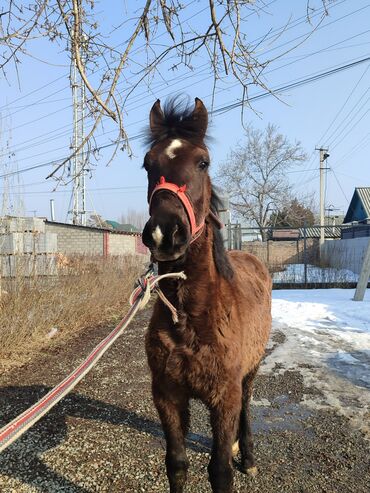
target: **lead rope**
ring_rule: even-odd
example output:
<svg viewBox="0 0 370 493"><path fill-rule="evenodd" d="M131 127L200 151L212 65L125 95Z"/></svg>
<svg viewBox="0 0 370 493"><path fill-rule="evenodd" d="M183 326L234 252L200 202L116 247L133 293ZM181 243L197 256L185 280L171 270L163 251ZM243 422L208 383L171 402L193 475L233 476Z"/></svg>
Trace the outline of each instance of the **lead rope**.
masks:
<svg viewBox="0 0 370 493"><path fill-rule="evenodd" d="M162 300L171 311L173 320L177 319L177 310L167 299L157 284L163 279L168 278L186 279L185 272L171 273L155 276L151 268L138 282L138 286L133 292L130 297L130 303L131 307L126 315L113 330L110 334L103 339L91 352L83 362L69 375L36 403L27 410L0 429L0 452L4 450L38 421L77 385L80 380L88 373L108 349L123 332L133 319L137 312L146 306L153 290L157 291Z"/></svg>
<svg viewBox="0 0 370 493"><path fill-rule="evenodd" d="M160 280L168 278L186 279L186 275L183 271L176 273L169 273L156 276L153 275L152 265L147 272L138 282L138 286L132 293L129 299L131 307L135 302L140 293L143 293L140 300L138 310L142 310L146 306L150 299L151 291L155 290L162 301L169 309L172 315L172 319L174 323L178 323L178 317L177 310L164 294L158 284Z"/></svg>

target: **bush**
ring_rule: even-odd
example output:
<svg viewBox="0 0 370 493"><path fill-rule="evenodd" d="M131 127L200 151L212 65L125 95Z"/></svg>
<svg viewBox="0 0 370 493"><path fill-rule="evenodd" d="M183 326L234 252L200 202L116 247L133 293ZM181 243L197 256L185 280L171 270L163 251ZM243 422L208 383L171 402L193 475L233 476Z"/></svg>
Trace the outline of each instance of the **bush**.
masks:
<svg viewBox="0 0 370 493"><path fill-rule="evenodd" d="M143 269L143 264L136 256L115 258L89 257L70 258L64 257L58 259L58 275L51 278L43 276L24 277L20 273L14 278L2 279L2 295L0 301L0 363L3 368L22 363L43 348L58 344L72 337L83 329L113 323L120 319L129 309L128 298L133 288L133 284Z"/></svg>

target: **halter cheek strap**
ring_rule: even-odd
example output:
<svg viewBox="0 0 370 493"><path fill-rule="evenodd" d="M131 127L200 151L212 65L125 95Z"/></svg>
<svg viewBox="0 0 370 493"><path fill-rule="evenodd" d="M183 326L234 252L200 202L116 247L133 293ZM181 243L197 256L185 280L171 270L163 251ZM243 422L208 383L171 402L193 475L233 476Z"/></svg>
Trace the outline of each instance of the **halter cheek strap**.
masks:
<svg viewBox="0 0 370 493"><path fill-rule="evenodd" d="M159 183L155 187L151 195L149 202L149 213L151 209L151 203L154 195L159 192L164 190L170 192L176 196L181 202L187 214L190 225L191 232L192 238L191 242L192 242L199 237L203 229L205 222L204 217L199 225L196 224L196 220L193 206L190 199L186 193L186 185L180 186L170 182L166 182L165 178L161 175Z"/></svg>

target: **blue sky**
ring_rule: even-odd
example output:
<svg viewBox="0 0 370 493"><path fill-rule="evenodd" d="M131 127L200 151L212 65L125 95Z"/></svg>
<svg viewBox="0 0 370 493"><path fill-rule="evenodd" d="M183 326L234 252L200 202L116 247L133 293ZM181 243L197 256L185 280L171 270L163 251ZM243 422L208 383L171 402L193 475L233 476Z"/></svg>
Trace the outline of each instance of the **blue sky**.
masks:
<svg viewBox="0 0 370 493"><path fill-rule="evenodd" d="M370 186L370 168L367 155L370 142L369 116L370 112L370 63L366 62L354 68L282 94L278 98L268 97L255 102L252 109L246 109L244 121L262 129L271 121L291 140L299 140L308 155L308 162L288 174L299 195L315 191L318 198L318 152L313 151L317 145L329 146L328 166L333 169L327 173L326 204L345 212L355 186ZM7 140L13 154L9 157L4 149L0 151L0 161L4 169L29 167L62 158L68 154L71 137L72 122L71 93L68 80L69 70L67 55L59 47L39 39L28 46L35 58L23 58L19 68L19 81L12 67L8 71L8 81L1 79L1 101L2 129L0 148L5 148ZM330 14L307 40L272 63L265 71L266 84L272 88L366 57L370 52L370 1L336 0L330 10ZM132 140L133 158L121 151L107 167L110 153L103 151L98 166L87 180L88 209L96 211L105 218L116 219L127 209L146 210L146 177L141 165L145 148L140 140ZM194 71L180 69L174 72L165 64L160 77L154 77L150 90L144 84L132 95L125 109L125 121L130 136L135 136L145 127L151 105L158 97L162 100L169 95L184 91L192 98L199 97L210 107L212 88L209 65L203 57L194 61ZM259 47L258 55L263 59L274 57L301 42L313 27L300 19L306 14L306 0L288 1L277 0L268 2L265 12L248 18L246 30L250 40L255 40L269 31L287 25L284 33L276 39L267 39ZM50 168L44 167L20 175L10 181L10 191L15 194L22 192L26 212L49 217L49 199L55 198L57 220L65 221L70 198L70 186L53 191L54 184L44 180ZM212 165L212 173L216 173L218 164L226 159L231 148L244 140L239 108L213 118L210 126ZM216 94L215 109L240 99L240 89L231 78L222 81ZM97 2L97 10L107 32L116 25L117 13L112 7L117 3L105 1ZM205 22L205 1L190 1L189 11L199 26ZM114 126L107 122L97 135L98 145L109 143L114 133ZM117 44L126 37L124 27L113 32L112 41ZM146 63L143 50L138 49L135 60L139 63ZM165 44L167 39L158 32L156 42ZM250 95L261 93L261 88L251 87ZM120 86L124 97L127 83ZM52 65L43 63L36 58L51 61Z"/></svg>

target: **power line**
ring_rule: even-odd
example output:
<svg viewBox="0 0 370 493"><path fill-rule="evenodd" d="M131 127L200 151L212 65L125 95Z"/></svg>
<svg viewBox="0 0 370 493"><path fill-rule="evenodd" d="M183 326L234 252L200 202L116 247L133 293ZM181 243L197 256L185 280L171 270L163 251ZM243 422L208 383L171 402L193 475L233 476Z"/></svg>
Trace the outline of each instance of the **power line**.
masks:
<svg viewBox="0 0 370 493"><path fill-rule="evenodd" d="M354 62L343 65L317 74L273 89L272 92L280 93L314 82L357 66L370 60L370 55ZM216 116L232 110L249 103L250 102L274 95L271 91L265 91L249 98L248 102L239 101L222 106L211 112L210 113ZM0 178L17 174L42 167L55 165L69 157L69 156L27 168L25 168L6 174L0 175ZM99 151L116 145L116 142L112 142L98 146L93 150ZM131 141L143 138L146 132L142 132L130 138Z"/></svg>
<svg viewBox="0 0 370 493"><path fill-rule="evenodd" d="M339 181L333 169L331 169L331 170L336 181L343 195L346 200L347 204L349 201Z"/></svg>
<svg viewBox="0 0 370 493"><path fill-rule="evenodd" d="M317 74L279 87L274 88L270 91L264 92L250 98L249 98L248 102L258 100L263 98L274 93L280 93L285 92L290 89L292 89L315 82L322 79L341 72L355 67L363 63L370 61L370 56L366 56L366 57L350 63L336 67L336 68L323 72ZM218 109L213 112L215 114L222 114L222 113L239 107L245 104L244 102L240 101L239 102L230 104L225 106Z"/></svg>
<svg viewBox="0 0 370 493"><path fill-rule="evenodd" d="M370 67L370 63L365 69L356 83L350 92L345 101L336 114L324 133L318 141L323 142L323 140L329 131L332 127L339 116L345 107L351 97L366 74ZM331 135L329 138L330 139Z"/></svg>
<svg viewBox="0 0 370 493"><path fill-rule="evenodd" d="M52 112L36 119L27 122L17 126L15 129L23 127L52 115L56 112ZM40 136L39 136L32 139L29 139L21 144L18 145L22 145L31 142L35 142L35 144L31 147L40 145L40 144L46 142L44 141L39 141ZM48 143L51 140L55 140L63 137L68 135L69 134L68 130L66 130L58 135L51 139L47 139ZM290 29L302 23L301 19L305 19L306 17L307 16L303 16L294 21L292 21L287 25L295 23L293 22L297 23L289 28ZM267 74L280 69L289 65L292 63L297 63L295 62L291 62L275 69L266 72L266 75ZM171 80L175 80L178 79L180 83L181 82L187 78L192 77L193 77L192 73L189 77L183 77L183 75L177 77ZM25 149L27 149L28 150L31 146L28 145L26 148L13 148L12 152L20 152ZM308 55L305 55L297 61L299 61L307 57L307 56L311 56L316 53L318 53L324 51L324 48L323 50L319 50ZM64 128L69 129L71 126L71 124L67 124L55 130L56 131L60 130ZM136 100L138 100L142 101L141 95L146 93L142 93L136 96ZM167 86L169 84L165 82L160 84L159 87ZM340 20L346 16L344 16L334 21L333 22L328 24L329 25ZM52 151L46 151L43 153L52 152L60 149L60 146L59 148L51 150ZM63 111L63 109L67 109L71 106L67 106L56 111ZM42 134L42 136L53 134L54 130L53 132L47 132L46 134ZM324 10L323 8L314 15L320 15L320 13ZM340 4L345 2L347 0L342 0L342 1L335 5L340 5ZM362 9L358 9L357 11L352 12L349 14L346 15L350 15L357 12ZM281 27L275 29L275 33L281 30ZM271 35L265 39L267 40L273 37L272 33ZM267 5L271 5L276 0L272 1ZM32 157L37 157L38 155L42 155L42 153L35 155ZM144 103L140 105L141 107L146 104ZM208 67L208 64L204 64L204 65ZM256 12L253 12L249 15L251 15ZM259 38L256 39L262 39L263 37ZM43 101L46 98L42 98ZM281 44L277 47L282 46ZM329 46L333 46L335 45L331 45ZM32 158L28 158L26 159L30 159ZM296 39L295 37L293 40ZM340 41L338 44L341 43ZM60 92L60 89L59 91L56 92ZM274 31L271 32L274 33ZM296 21L301 21L299 22ZM285 44L284 42L283 45Z"/></svg>
<svg viewBox="0 0 370 493"><path fill-rule="evenodd" d="M334 148L343 143L343 142L346 138L354 129L363 119L368 113L369 113L370 109L369 107L365 112L352 126L345 135L341 138L340 142L335 145L334 144ZM338 139L340 135L339 135L336 140L338 140ZM370 97L367 99L370 100Z"/></svg>
<svg viewBox="0 0 370 493"><path fill-rule="evenodd" d="M139 186L114 187L107 187L89 188L89 192L110 192L131 193L144 191L148 188L141 185ZM27 195L51 194L70 194L72 190L67 189L63 190L56 190L52 191L48 190L34 191L16 192L12 192L12 194L17 195L17 194L22 195L23 193Z"/></svg>
<svg viewBox="0 0 370 493"><path fill-rule="evenodd" d="M33 94L42 90L60 80L65 80L66 76L69 76L65 74L61 76L41 86L41 87L37 88L26 94L18 97L9 103L6 104L0 107L0 111L10 107L13 103L18 103L19 101L24 99Z"/></svg>
<svg viewBox="0 0 370 493"><path fill-rule="evenodd" d="M365 6L353 11L346 14L341 17L316 28L313 30L316 32L320 30L328 27L340 21L366 9L370 7L370 4L365 5ZM302 38L306 37L312 33L310 32L309 32L296 37L290 40L283 43L277 47L273 47L263 53L265 54L287 45Z"/></svg>
<svg viewBox="0 0 370 493"><path fill-rule="evenodd" d="M46 139L41 141L37 140L40 136L23 142L18 145L28 144L27 146L19 148L12 149L13 153L22 151L25 149L29 150L31 148L52 140L57 140L65 136L69 135L69 130L65 130L67 131L62 132L54 137ZM267 71L266 75L270 73L281 69L287 66L300 61L323 51L327 50L327 47L320 50L315 51L300 58L296 60ZM160 84L159 88L164 85L166 86L174 81L179 80L180 83L188 79L192 79L194 74L190 74L185 77L182 75ZM27 160L52 152L60 150L65 146L60 147L56 148L39 153L25 158ZM204 80L203 72L208 70L208 66L206 69L200 72L198 70L197 75L201 77L202 81L206 80L213 77L212 75ZM135 105L135 109L141 108L147 104L144 102L139 105ZM348 37L346 39L329 46L329 47L337 45L349 39ZM101 135L107 135L107 134L116 132L116 129L111 131L105 132ZM229 90L229 88L225 88L215 92L218 94L226 90ZM67 128L71 126L68 124L58 128L60 129ZM131 123L128 127L144 121ZM53 132L49 132L41 135L46 135L53 134ZM351 38L364 34L365 33L359 33ZM1 157L7 156L9 153L4 153ZM29 144L34 141L36 141L34 144L30 145ZM128 105L127 109L130 109L131 105ZM28 124L32 123L32 121L26 123ZM181 92L181 88L177 90ZM44 115L43 119L45 117L48 115ZM369 33L370 31L364 31Z"/></svg>
<svg viewBox="0 0 370 493"><path fill-rule="evenodd" d="M369 91L370 87L368 87L362 94L357 101L352 107L342 120L337 126L330 136L328 140L328 145L333 146L335 141L337 140L348 127L359 113L363 110L366 104L370 99L370 95L361 106L360 105L363 99ZM361 107L356 111L355 111L359 106ZM355 112L352 116L350 115Z"/></svg>
<svg viewBox="0 0 370 493"><path fill-rule="evenodd" d="M33 90L28 93L13 100L9 103L0 107L0 111L8 107L14 103L26 98L31 95L51 85L60 80L65 80L65 78L69 77L69 73L67 73L42 86ZM164 32L150 40L153 41L157 39L165 34ZM124 44L123 42L113 47L113 51ZM205 9L201 9L203 10L199 11L187 19L185 21L202 12ZM104 69L98 69L90 73L93 75ZM70 88L69 85L64 87L59 91ZM134 52L140 49L146 45L142 45L142 46L137 48ZM195 2L197 0L193 0L188 6ZM180 23L175 23L176 28ZM277 0L273 0L273 1L269 3L273 3Z"/></svg>
<svg viewBox="0 0 370 493"><path fill-rule="evenodd" d="M262 36L250 42L255 43L260 40L268 41L274 37L274 33L279 33L283 28L285 32L305 22L307 17L305 15L291 21L287 24L279 27L272 31L271 32L268 37ZM39 102L43 102L49 97L64 90L69 88L71 86L65 86L57 91L23 107L17 111L11 114L14 114L20 111L29 107L35 106ZM12 103L17 102L21 99L23 99L32 94L63 78L68 77L68 73L66 76L62 76L56 79L49 84L47 84L13 101L7 105L3 106L0 110L6 107L10 107ZM348 16L358 12L363 9L359 9L340 18L322 26L322 28L332 24L339 21ZM276 2L278 0L272 0L272 1L260 8L255 11L251 12L247 17L254 15L257 11L267 7ZM277 49L301 37L301 36L279 45L272 49ZM326 10L322 7L311 17L313 18L319 15ZM330 7L332 8L337 7L348 0L343 0ZM193 15L186 20L188 20L192 17L197 15L207 9L209 7L205 7L197 13ZM152 42L165 34L163 33L153 38ZM97 69L90 74L93 75L104 69ZM137 48L133 53L136 53L146 45L141 45L143 46ZM133 76L123 82L119 82L118 86L135 77ZM120 43L113 48L115 49L125 43ZM209 66L208 62L200 67ZM288 28L289 24L294 24L295 21L297 23ZM64 98L64 100L68 100L70 98Z"/></svg>
<svg viewBox="0 0 370 493"><path fill-rule="evenodd" d="M340 163L346 159L347 157L355 155L360 149L362 149L368 145L369 145L370 141L370 133L368 133L359 140L347 153L334 163L336 171L338 167L339 167L343 165L338 163Z"/></svg>

